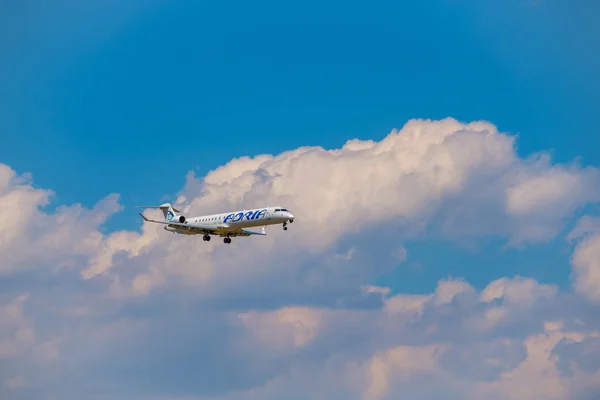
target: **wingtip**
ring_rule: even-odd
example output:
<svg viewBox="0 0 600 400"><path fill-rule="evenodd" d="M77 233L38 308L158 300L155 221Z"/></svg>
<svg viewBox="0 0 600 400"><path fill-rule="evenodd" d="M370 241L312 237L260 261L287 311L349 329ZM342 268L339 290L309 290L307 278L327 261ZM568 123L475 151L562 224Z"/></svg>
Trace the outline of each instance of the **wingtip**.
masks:
<svg viewBox="0 0 600 400"><path fill-rule="evenodd" d="M137 213L146 221L148 221L148 218L147 218L140 212Z"/></svg>

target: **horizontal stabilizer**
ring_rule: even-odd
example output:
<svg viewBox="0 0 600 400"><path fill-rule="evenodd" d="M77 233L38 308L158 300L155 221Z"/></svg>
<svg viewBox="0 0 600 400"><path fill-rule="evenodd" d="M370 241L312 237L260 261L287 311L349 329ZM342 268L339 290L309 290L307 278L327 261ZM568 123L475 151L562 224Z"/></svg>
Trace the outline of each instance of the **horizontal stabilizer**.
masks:
<svg viewBox="0 0 600 400"><path fill-rule="evenodd" d="M153 222L142 214L143 213L138 212L138 214L146 221L148 221ZM148 208L150 208L149 206Z"/></svg>

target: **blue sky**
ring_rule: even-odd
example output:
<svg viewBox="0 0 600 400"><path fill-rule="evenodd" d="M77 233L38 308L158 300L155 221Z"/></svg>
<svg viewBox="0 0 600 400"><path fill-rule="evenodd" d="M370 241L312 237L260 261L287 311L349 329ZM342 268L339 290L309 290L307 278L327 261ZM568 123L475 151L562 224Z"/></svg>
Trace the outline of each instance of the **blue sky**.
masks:
<svg viewBox="0 0 600 400"><path fill-rule="evenodd" d="M331 1L288 2L111 0L94 4L73 0L37 1L0 2L0 160L19 174L31 173L35 187L54 191L49 205L29 214L29 203L21 209L23 218L41 219L39 232L49 228L45 218L79 202L86 210L72 212L69 232L55 231L56 242L42 240L31 256L13 248L16 270L0 276L0 300L31 290L33 314L43 309L47 289L50 304L85 303L105 292L119 299L77 327L83 330L105 323L135 337L138 326L120 326L112 312L118 308L127 317L158 315L151 323L187 321L187 310L165 316L160 297L171 307L229 307L244 313L242 302L280 307L295 303L312 305L355 304L359 285L389 286L391 293L433 293L448 276L463 278L479 291L496 279L521 275L558 286L569 295L593 297L588 289L572 288L575 245L566 239L584 214L597 215L593 176L576 169L586 193L567 195L552 203L553 191L545 192L538 204L520 217L501 214L510 206L493 197L495 181L486 182L486 164L467 173L466 187L433 212L404 212L398 230L364 225L360 207L351 212L365 238L336 231L345 211L331 225L333 241L313 253L307 250L291 261L282 254L256 256L243 272L236 269L243 260L219 248L207 255L197 244L153 238L147 231L134 239L143 224L134 205L174 201L180 191L189 195L194 214L221 203L214 191L205 202L196 195L206 174L238 157L280 153L304 146L339 148L352 139L380 141L415 117L440 120L450 116L462 122L487 120L501 132L516 136L516 152L521 159L539 151L549 151L554 163L600 166L598 115L600 101L599 2L590 0L513 0L501 1L447 0L355 2ZM63 353L69 365L87 365L79 372L84 378L101 370L117 357L128 372L137 376L139 363L118 352L130 343L109 337L106 355ZM251 357L245 347L239 359L233 357L216 366L215 393L224 390L223 373L232 365L239 365L233 386L245 388L289 363L269 354L260 372L248 372L238 361ZM177 343L170 343L170 355L149 353L148 370L159 375L161 362L194 364ZM219 337L219 347L228 348L241 327L223 333L229 317L209 315L217 322L204 336ZM198 279L205 272L225 288L194 292L195 285L181 290L181 281ZM149 281L160 290L132 305L115 293L141 290ZM502 171L539 171L523 161L516 170L491 162L492 178L514 179ZM215 354L182 332L174 334L200 354ZM132 353L143 354L159 340L148 333ZM402 264L384 254L403 245L409 257ZM94 205L113 192L120 194L121 213L110 200L93 210ZM417 197L422 186L406 177L399 192L414 190ZM43 233L18 233L23 243L36 243ZM357 260L344 264L340 256L351 248L357 248ZM310 249L310 235L298 227L302 249ZM549 174L561 191L573 181ZM414 233L422 220L430 222L428 234ZM313 218L325 243L329 228ZM454 143L465 145L464 160L469 160L468 140L458 137ZM260 204L260 189L248 188L249 197ZM57 267L37 276L35 265L52 265ZM198 383L180 387L181 393L197 393ZM58 336L62 328L53 325L42 338ZM175 381L168 377L158 385L168 392ZM297 356L301 365L322 349ZM503 139L495 137L492 146L502 155ZM506 246L507 240L525 235L519 246ZM248 254L268 247L245 243ZM230 186L234 179L223 183L223 193L236 192ZM88 342L79 337L71 339L76 349ZM62 239L72 247L50 248ZM196 179L186 184L187 172L194 171ZM319 173L313 171L314 187L319 188ZM437 197L428 193L422 197L435 204ZM94 280L80 277L91 269ZM111 383L125 391L118 377ZM194 330L205 323L190 320ZM578 207L570 213L570 196ZM232 199L224 194L223 207ZM284 235L294 235L295 225ZM291 245L283 238L281 248ZM466 216L464 223L453 220Z"/></svg>
<svg viewBox="0 0 600 400"><path fill-rule="evenodd" d="M524 1L492 2L463 1L381 2L348 6L341 2L305 2L294 4L268 1L257 4L234 2L224 6L206 2L107 2L97 6L62 0L51 7L30 2L4 3L3 65L0 119L5 143L0 158L20 171L31 171L39 185L56 189L58 202L91 204L109 192L121 193L125 205L154 201L181 188L186 171L194 169L203 174L237 156L279 152L307 144L336 148L352 137L379 139L411 118L442 118L450 115L461 120L488 119L504 131L520 134L519 150L525 153L550 148L560 161L581 157L585 164L597 162L595 120L600 95L594 21L588 7L598 7L593 1L578 9L558 0L535 3Z"/></svg>

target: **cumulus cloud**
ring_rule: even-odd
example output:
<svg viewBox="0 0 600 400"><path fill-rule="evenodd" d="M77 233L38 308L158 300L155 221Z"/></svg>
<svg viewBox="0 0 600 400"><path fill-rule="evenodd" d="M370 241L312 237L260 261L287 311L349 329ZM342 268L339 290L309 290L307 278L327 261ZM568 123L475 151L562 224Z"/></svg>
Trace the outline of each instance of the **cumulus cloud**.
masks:
<svg viewBox="0 0 600 400"><path fill-rule="evenodd" d="M284 397L322 399L338 396L354 400L394 399L399 395L429 399L445 398L460 399L560 399L568 398L591 399L600 388L600 365L594 361L600 353L597 344L600 333L580 320L576 331L567 327L573 318L569 309L559 307L565 298L542 284L538 290L548 294L544 301L529 303L525 310L511 300L510 289L494 298L507 304L507 320L483 333L473 329L472 321L485 319L486 311L495 307L487 295L501 286L523 287L523 277L493 281L479 292L463 281L459 282L465 288L456 294L474 294L459 301L457 297L450 302L438 301L448 287L458 287L455 281L440 281L436 290L425 297L421 313L400 314L390 309L355 311L328 309L287 308L240 316L253 341L259 333L261 344L245 355L254 360L253 369L264 369L265 361L272 366L271 377L261 379L249 388L234 390L219 395L168 397L174 399L275 399ZM504 330L510 320L521 318L524 314L533 323L511 332ZM553 320L547 320L543 308L551 308ZM391 301L401 302L402 297L385 295ZM446 326L443 316L458 323ZM301 340L294 342L294 333L300 333ZM437 329L430 329L438 321Z"/></svg>
<svg viewBox="0 0 600 400"><path fill-rule="evenodd" d="M232 252L213 242L206 246L196 246L193 239L173 238L156 226L144 224L142 232L117 232L102 238L96 235L84 242L95 253L82 273L87 280L102 277L111 281L114 295L146 294L176 280L196 287L209 295L218 287L229 293L279 282L295 282L292 287L281 288L282 292L292 295L297 287L308 287L311 292L325 292L333 280L355 274L356 279L328 289L333 293L363 284L403 262L402 244L405 240L431 234L450 240L475 239L487 236L503 237L510 245L545 242L553 238L563 229L570 215L586 204L600 200L600 176L597 169L552 164L548 155L542 152L524 160L516 154L514 137L501 133L489 122L463 124L451 118L439 121L411 120L400 130L394 130L380 142L350 140L341 149L328 150L318 147L305 147L279 154L235 159L200 178L190 175L178 198L178 205L189 215L216 212L224 209L249 208L265 204L283 204L297 215L292 235L271 235L259 242L237 240ZM338 267L344 254L359 263L367 263L373 250L392 260L348 271ZM238 267L249 262L246 254L257 251L265 255L264 262ZM341 253L334 257L331 248L337 248ZM388 238L384 244L378 244L382 237Z"/></svg>
<svg viewBox="0 0 600 400"><path fill-rule="evenodd" d="M0 309L0 359L5 358L13 358L21 354L35 343L35 333L23 312L24 304L27 299L27 295L21 295Z"/></svg>
<svg viewBox="0 0 600 400"><path fill-rule="evenodd" d="M64 398L77 398L82 393L110 391L110 398L203 399L276 399L295 394L304 398L390 399L401 393L429 398L492 399L584 398L598 392L599 368L593 357L600 356L597 344L600 321L597 317L600 224L592 218L581 219L568 238L576 243L572 258L575 293L561 292L558 286L522 276L499 277L480 290L462 278L441 279L431 293L405 293L375 284L378 278L404 266L411 255L407 241L433 238L464 243L497 236L510 246L540 245L557 237L584 206L600 200L600 175L598 169L556 164L544 152L522 159L515 150L515 139L486 122L463 123L448 118L440 121L412 120L380 141L349 140L341 149L304 147L279 154L237 158L200 178L190 173L175 203L187 216L278 203L292 210L297 219L286 233L267 227L267 237L236 240L230 245L169 234L159 226L140 221L142 230L102 233L103 222L123 209L116 194L109 195L89 210L78 204L48 209L53 192L35 187L30 176L0 165L0 286L7 289L0 310L0 395L34 398L36 393L59 394Z"/></svg>
<svg viewBox="0 0 600 400"><path fill-rule="evenodd" d="M306 308L283 308L278 310L261 313L254 311L244 313L239 316L244 325L247 326L257 339L264 344L275 349L280 348L298 348L304 346L312 341L318 333L322 320L325 316L317 310Z"/></svg>
<svg viewBox="0 0 600 400"><path fill-rule="evenodd" d="M569 239L578 243L572 256L573 274L575 276L574 285L576 289L594 303L600 304L600 218L586 217L579 220L575 228L569 235Z"/></svg>
<svg viewBox="0 0 600 400"><path fill-rule="evenodd" d="M17 177L17 173L4 164L0 164L0 222L2 226L0 233L0 252L2 259L0 266L0 274L23 271L31 268L55 270L64 267L79 267L91 256L97 253L105 237L98 229L110 216L122 208L118 203L118 195L111 195L101 201L91 210L84 209L81 205L59 206L52 215L43 211L53 194L51 191L35 188L28 173Z"/></svg>

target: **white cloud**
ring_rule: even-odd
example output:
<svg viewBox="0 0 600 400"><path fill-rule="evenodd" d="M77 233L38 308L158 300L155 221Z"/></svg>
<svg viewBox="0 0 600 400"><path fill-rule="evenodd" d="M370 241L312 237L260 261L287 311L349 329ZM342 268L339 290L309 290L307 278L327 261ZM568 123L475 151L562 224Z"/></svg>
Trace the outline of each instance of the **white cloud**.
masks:
<svg viewBox="0 0 600 400"><path fill-rule="evenodd" d="M518 276L513 279L503 278L496 280L490 283L481 294L481 300L485 302L490 302L496 299L503 299L503 302L514 307L530 307L536 301L540 299L547 299L551 298L557 293L558 289L556 286L538 283L537 281L531 278L526 278Z"/></svg>
<svg viewBox="0 0 600 400"><path fill-rule="evenodd" d="M413 376L425 373L434 373L439 368L438 361L440 356L447 350L447 346L441 345L431 345L429 346L396 346L375 354L366 365L365 372L367 375L368 384L364 393L363 398L369 400L389 398L394 396L392 390L394 386L400 386L411 380Z"/></svg>
<svg viewBox="0 0 600 400"><path fill-rule="evenodd" d="M413 314L421 314L426 303L433 296L429 295L399 294L398 294L386 300L386 309L392 313Z"/></svg>
<svg viewBox="0 0 600 400"><path fill-rule="evenodd" d="M17 357L29 348L36 342L35 333L30 321L26 317L24 313L24 305L28 297L27 295L21 295L9 303L0 308L0 359Z"/></svg>
<svg viewBox="0 0 600 400"><path fill-rule="evenodd" d="M142 233L117 232L90 246L96 252L83 272L85 279L103 275L113 282L114 293L146 294L177 280L195 286L208 295L218 287L231 291L268 283L303 269L302 264L321 257L344 238L362 235L388 236L397 240L387 255L401 262L406 258L401 242L429 231L453 240L494 235L504 237L512 244L546 241L554 237L564 226L566 218L582 205L600 199L600 177L597 170L551 164L547 155L541 154L526 160L518 158L512 137L498 132L494 126L485 122L463 124L451 118L439 121L412 120L399 131L394 130L380 142L351 140L343 148L329 151L318 147L306 147L278 154L236 159L211 172L202 180L190 174L179 196L180 206L189 215L233 208L248 208L266 204L283 204L294 212L298 219L285 235L270 227L268 236L257 241L238 240L227 250L213 242L198 247L195 239L172 237L156 226L144 225ZM314 283L330 279L342 273L331 259L329 266L308 272L307 279ZM117 267L126 261L117 261L119 252L131 260L126 263L143 264L133 277ZM255 252L269 255L264 263L253 263L246 255ZM382 271L364 271L360 279L370 279ZM354 246L354 256L360 258L361 246ZM192 266L190 259L198 260Z"/></svg>
<svg viewBox="0 0 600 400"><path fill-rule="evenodd" d="M118 196L110 195L89 211L78 205L59 207L54 214L49 214L41 210L49 201L53 192L35 188L31 182L29 175L17 176L15 172L5 165L0 164L0 238L0 250L2 254L2 263L0 263L0 274L6 274L17 270L21 271L32 268L45 268L49 270L55 270L61 267L79 267L89 257L96 253L102 244L104 238L98 227L106 221L109 216L121 209L118 203Z"/></svg>
<svg viewBox="0 0 600 400"><path fill-rule="evenodd" d="M433 399L443 395L447 398L478 399L563 399L579 390L577 386L600 389L600 366L595 370L585 370L575 362L573 375L563 375L559 365L560 357L553 352L560 340L576 343L600 336L595 330L567 331L561 322L543 320L537 314L530 301L526 306L527 318L540 321L540 330L521 338L521 334L497 337L493 335L479 337L464 324L460 327L463 340L448 340L452 335L432 331L428 332L426 325L414 325L419 321L427 321L427 315L411 314L411 319L393 321L386 313L380 314L381 323L393 329L396 335L395 343L373 352L365 358L354 358L349 354L330 354L329 359L323 363L322 379L342 392L354 389L359 381L360 390L345 399L393 399L400 393L409 397L418 395L425 399ZM453 304L452 309L471 319L495 308L490 302L490 293L494 293L499 286L508 287L536 281L518 277L512 280L504 279L492 283L479 293L478 300L466 308L464 304ZM292 375L282 375L276 391L273 380L260 389L255 388L228 398L253 399L264 395L271 399L286 395L286 385L307 372L296 372ZM435 301L438 292L443 292L445 286L457 286L451 281L441 281L436 292L421 297L423 312L435 314L449 303ZM508 318L499 325L523 311L509 291L493 296L507 301L506 313ZM325 399L324 389L318 384L295 391L298 395ZM537 283L546 300L557 306L562 302L553 289ZM381 325L375 325L370 332L370 340L381 339ZM330 335L338 335L340 341L349 333L340 330L325 332ZM422 344L411 344L410 331L419 336ZM343 361L334 372L328 368L340 357ZM600 347L588 347L588 353L600 355ZM397 301L402 297L394 296L389 301ZM306 368L316 367L310 363Z"/></svg>
<svg viewBox="0 0 600 400"><path fill-rule="evenodd" d="M327 317L317 310L304 307L287 307L275 311L263 312L252 311L240 314L239 318L263 344L273 349L284 348L296 348L305 346L312 341L319 332L323 319Z"/></svg>
<svg viewBox="0 0 600 400"><path fill-rule="evenodd" d="M575 289L584 295L591 301L600 305L600 218L583 217L578 223L574 230L570 233L569 238L577 243L571 259L573 268L574 282Z"/></svg>
<svg viewBox="0 0 600 400"><path fill-rule="evenodd" d="M102 234L101 225L122 208L117 195L110 195L88 210L78 204L45 211L53 192L35 188L30 178L0 164L0 274L24 280L36 277L27 297L15 294L0 312L0 380L3 390L25 390L31 385L58 391L67 377L79 376L72 392L90 392L97 376L114 389L113 398L143 374L146 383L141 396L228 399L281 398L293 391L311 398L386 399L403 392L428 398L521 399L579 397L594 392L599 370L573 342L593 353L600 321L594 319L598 294L599 229L593 219L582 220L569 238L577 241L572 261L577 292L593 302L589 304L558 291L558 287L520 276L496 279L480 290L461 278L440 280L432 293L395 293L391 288L376 286L374 281L408 259L407 240L431 237L460 241L496 236L513 245L540 243L556 237L580 208L600 199L600 178L597 169L555 164L543 153L524 160L516 154L514 139L485 121L466 124L448 118L441 121L413 120L379 142L350 140L339 150L305 147L280 154L236 159L200 178L190 174L178 198L179 206L189 215L267 204L283 204L298 217L286 233L271 226L265 238L235 240L230 246L166 233L161 226L143 223L141 232L123 231ZM562 369L565 361L573 365L569 377Z"/></svg>
<svg viewBox="0 0 600 400"><path fill-rule="evenodd" d="M85 280L101 276L111 281L114 295L147 294L176 280L212 294L217 287L240 291L240 285L258 285L300 269L302 263L318 257L349 235L383 235L398 238L388 255L404 262L402 241L430 231L452 240L498 234L514 244L549 240L561 230L567 217L580 206L600 199L600 177L597 170L552 164L546 155L538 155L526 160L520 159L515 151L514 138L501 133L487 121L464 124L450 118L441 121L411 120L399 131L394 130L380 142L351 140L343 148L328 151L318 147L306 147L273 156L242 157L212 171L203 180L190 175L179 197L183 211L190 213L204 213L231 208L254 207L264 204L284 204L298 216L292 228L284 234L271 227L268 236L257 241L239 240L227 250L217 243L198 245L195 238L173 237L155 225L144 223L142 233L122 231L103 236L97 229L110 215L122 209L115 194L108 197L90 211L77 205L58 209L53 215L40 210L47 203L51 192L38 189L3 166L0 220L16 229L2 229L0 241L9 255L1 267L6 272L40 259L52 267L88 264L81 272ZM310 278L315 282L341 274L332 259L323 276L311 271ZM248 252L269 254L264 263L253 263L246 268L238 268L248 263ZM368 279L378 275L378 271L364 272L360 279ZM360 256L360 247L354 247L355 256ZM286 262L286 270L276 267ZM117 266L128 264L126 271Z"/></svg>
<svg viewBox="0 0 600 400"><path fill-rule="evenodd" d="M572 381L579 381L588 385L597 385L599 381L600 371L595 374L583 374L571 379L562 376L556 365L557 358L552 355L552 351L560 339L569 339L577 341L583 340L587 335L582 333L556 331L552 330L528 337L524 342L527 354L526 358L514 369L503 374L498 381L480 384L476 385L474 390L475 398L485 398L493 395L503 399L517 400L550 399L564 399L570 397ZM592 335L597 335L596 331Z"/></svg>
<svg viewBox="0 0 600 400"><path fill-rule="evenodd" d="M263 344L247 355L250 367L261 368L266 361L274 367L270 378L250 387L214 396L180 397L187 399L226 399L230 400L273 399L288 397L323 399L339 396L352 400L384 400L397 398L399 394L411 398L436 399L441 397L455 399L492 399L496 400L594 398L585 394L600 390L600 363L596 362L592 368L584 362L600 355L600 346L589 341L600 337L598 330L581 327L577 330L568 329L562 320L545 320L534 302L525 307L527 318L537 322L538 328L531 332L503 332L503 326L523 312L518 303L509 302L505 309L508 317L483 335L473 331L469 324L460 323L452 327L441 326L439 330L429 330L428 320L445 315L464 320L481 317L494 306L487 296L501 283L506 286L523 284L522 277L492 283L469 299L468 303L435 301L437 291L448 285L456 285L454 281L441 281L435 292L423 296L422 313L402 316L382 309L359 313L330 309L287 308L245 316L245 327L252 336L260 332ZM311 330L311 345L293 346L292 333L281 328L294 325L299 329L302 319L312 321L321 320L327 327ZM569 319L569 309L560 309L563 300L558 293L548 294L544 302L551 302L555 317ZM567 362L572 366L570 374L565 374L560 364ZM585 350L571 350L573 344L586 344ZM286 352L281 352L282 339L287 343ZM354 329L348 329L348 321L355 321ZM510 294L501 294L499 298L510 299ZM343 347L335 347L334 342L344 343ZM282 315L288 316L288 322L283 321ZM457 328L459 335L452 333Z"/></svg>

